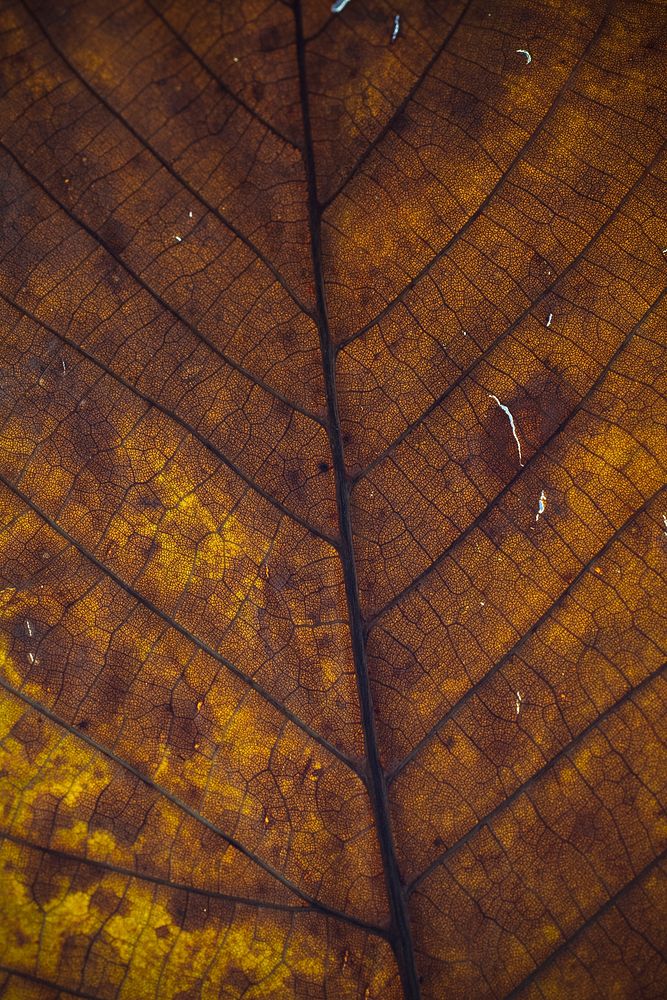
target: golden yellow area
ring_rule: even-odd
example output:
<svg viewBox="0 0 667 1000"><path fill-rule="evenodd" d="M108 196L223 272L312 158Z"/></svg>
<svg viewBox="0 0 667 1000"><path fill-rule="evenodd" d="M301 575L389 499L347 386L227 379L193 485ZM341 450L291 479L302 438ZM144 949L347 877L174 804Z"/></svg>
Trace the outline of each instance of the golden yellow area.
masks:
<svg viewBox="0 0 667 1000"><path fill-rule="evenodd" d="M83 70L89 78L96 78L99 83L105 86L113 88L118 82L115 74L112 68L112 64L106 56L94 50L89 48L82 53L83 58L81 61Z"/></svg>
<svg viewBox="0 0 667 1000"><path fill-rule="evenodd" d="M93 858L111 859L120 865L130 860L110 832L99 829L91 831L87 820L76 817L76 807L80 805L83 817L91 814L96 800L112 780L112 764L78 738L49 723L38 729L42 747L31 759L26 755L24 745L17 736L11 734L12 729L24 716L38 727L41 721L20 700L0 690L0 772L11 777L11 795L0 795L4 803L3 826L18 835L34 840L34 816L44 799L58 799L62 818L54 826L50 840L51 846L74 852L86 853ZM168 812L162 818L164 838L169 839L178 833L178 815ZM142 850L144 835L140 834L134 845L135 850ZM67 817L71 817L71 825L67 825Z"/></svg>
<svg viewBox="0 0 667 1000"><path fill-rule="evenodd" d="M123 998L172 998L189 986L200 986L202 1000L241 996L255 1000L294 997L294 979L315 987L334 971L321 917L301 919L283 912L236 906L202 895L189 895L84 864L85 878L55 864L42 873L41 891L35 896L31 886L41 853L6 841L0 844L0 878L6 887L3 918L4 934L0 952L2 964L58 982L65 978L84 983L93 994L108 978ZM393 975L391 962L383 961L375 964L367 996L381 998ZM74 939L88 941L88 949L70 949Z"/></svg>
<svg viewBox="0 0 667 1000"><path fill-rule="evenodd" d="M664 553L664 494L645 518L633 516L664 483L661 393L665 315L661 39L653 5L556 0L535 4L408 3L403 21L390 5L355 2L332 18L329 4L166 2L17 3L0 13L4 228L0 353L0 708L0 963L36 980L0 985L3 997L50 997L64 990L118 1000L388 1000L422 993L424 998L645 996L658 991L659 886L637 874L654 865L667 824L662 808L659 553ZM386 891L403 909L388 916Z"/></svg>
<svg viewBox="0 0 667 1000"><path fill-rule="evenodd" d="M10 753L18 750L17 741L12 742L9 735L13 727L25 713L25 706L15 698L10 697L4 690L0 690L0 752L6 754L6 761L0 756L0 763L7 763L11 760Z"/></svg>
<svg viewBox="0 0 667 1000"><path fill-rule="evenodd" d="M280 914L273 920L264 914L257 923L251 910L236 911L217 905L210 915L207 896L195 900L200 926L192 930L182 929L168 908L170 891L113 873L100 873L86 889L75 890L68 875L56 873L52 876L54 895L49 901L37 903L31 891L31 868L37 855L6 841L0 847L0 876L5 886L3 963L57 981L62 977L63 955L70 938L83 936L91 941L92 951L87 963L91 973L101 970L103 958L116 968L110 975L120 978L127 971L122 995L128 997L172 997L189 981L207 978L202 996L215 998L223 986L229 989L231 972L238 972L259 983L248 995L259 998L283 995L291 972L282 955L286 940L287 920ZM301 947L290 949L290 962L302 977L319 981L323 975L322 945L307 951ZM104 902L102 913L96 904L96 897Z"/></svg>
<svg viewBox="0 0 667 1000"><path fill-rule="evenodd" d="M3 677L16 688L21 685L22 678L12 659L8 654L8 646L4 637L0 635L0 671ZM3 613L4 609L0 598L0 622L4 617ZM2 726L4 720L0 719L0 726Z"/></svg>
<svg viewBox="0 0 667 1000"><path fill-rule="evenodd" d="M90 749L75 737L52 728L48 739L40 728L34 728L33 746L42 745L29 756L23 743L11 730L25 716L40 726L39 720L16 698L1 689L0 694L0 774L11 776L11 787L1 793L4 828L23 835L29 835L34 823L34 807L44 796L60 800L65 810L74 810L83 798L91 802L109 783L111 776L108 764L102 756L90 762Z"/></svg>
<svg viewBox="0 0 667 1000"><path fill-rule="evenodd" d="M145 449L143 439L128 443L127 452L138 480L149 483L150 492L159 502L159 507L151 509L143 508L136 502L141 498L134 491L129 495L130 503L123 506L112 520L106 532L107 539L132 558L133 547L139 539L152 546L147 553L145 549L136 555L141 564L142 584L149 584L155 595L166 596L168 606L174 597L187 589L198 594L201 587L205 599L209 601L211 614L221 614L225 620L233 616L235 603L245 599L256 578L257 569L269 546L269 538L256 530L248 529L231 510L235 502L218 476L214 490L197 482L201 475L197 453L179 452L176 461L165 458L178 450L175 438L164 451ZM208 593L210 585L224 578L225 584L221 597ZM141 497L146 489L140 488Z"/></svg>
<svg viewBox="0 0 667 1000"><path fill-rule="evenodd" d="M63 957L75 936L93 941L86 988L95 993L96 969L110 961L119 977L128 969L122 997L175 997L185 982L206 979L202 997L236 996L234 983L256 982L244 997L292 997L293 977L320 984L329 960L323 928L297 929L288 937L292 917L279 911L238 909L197 894L181 907L186 919L174 917L174 891L91 866L92 876L73 886L66 866L54 862L50 887L32 898L33 849L6 842L0 847L0 880L11 887L3 907L1 963L60 983L65 968L78 984L78 970ZM0 770L8 779L0 788L0 799L5 805L1 820L2 828L31 842L44 842L71 855L133 867L135 857L154 856L181 846L187 855L188 843L183 814L165 802L157 841L155 828L143 828L132 844L124 846L106 829L90 828L101 795L113 779L113 765L77 737L44 720L9 693L0 692ZM322 764L313 755L303 794L303 813L298 824L308 838L322 823L308 788L314 791ZM231 716L227 735L232 745L244 747L252 712ZM267 764L272 749L257 742L250 757L238 767L257 768L259 754ZM368 996L380 996L393 974L392 962L385 962L374 973L382 984ZM252 796L235 798L227 806L240 815L258 807ZM48 801L58 805L44 832L35 826L35 819ZM218 854L212 868L218 872L235 862ZM243 892L246 882L230 880L230 889ZM193 927L188 924L191 905L196 916ZM95 903L100 899L106 900L102 914ZM283 790L289 795L289 779L283 780ZM192 773L193 780L203 780L201 771Z"/></svg>

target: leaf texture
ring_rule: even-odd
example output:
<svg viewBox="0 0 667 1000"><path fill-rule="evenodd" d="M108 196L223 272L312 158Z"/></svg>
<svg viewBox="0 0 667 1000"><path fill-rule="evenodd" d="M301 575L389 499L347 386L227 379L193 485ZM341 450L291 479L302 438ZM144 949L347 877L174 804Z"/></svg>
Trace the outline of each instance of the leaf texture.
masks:
<svg viewBox="0 0 667 1000"><path fill-rule="evenodd" d="M0 478L0 996L10 998L431 1000L664 997L666 989L665 646L666 456L665 4L648 2L350 2L337 14L325 0L128 0L7 0L1 5Z"/></svg>

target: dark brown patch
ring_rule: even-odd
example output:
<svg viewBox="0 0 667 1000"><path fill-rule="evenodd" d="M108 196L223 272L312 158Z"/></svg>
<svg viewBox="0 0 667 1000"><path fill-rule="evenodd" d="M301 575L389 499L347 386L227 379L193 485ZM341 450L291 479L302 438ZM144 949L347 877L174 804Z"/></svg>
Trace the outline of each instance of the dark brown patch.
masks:
<svg viewBox="0 0 667 1000"><path fill-rule="evenodd" d="M179 890L170 895L167 905L167 909L177 926L188 932L202 931L208 921L209 901L208 897L197 894L189 894L183 890Z"/></svg>
<svg viewBox="0 0 667 1000"><path fill-rule="evenodd" d="M276 25L271 25L260 32L259 38L260 50L263 52L271 52L283 46L284 43L281 34L280 28Z"/></svg>
<svg viewBox="0 0 667 1000"><path fill-rule="evenodd" d="M101 239L108 247L112 253L121 256L132 241L134 234L132 229L114 217L110 217L97 229Z"/></svg>
<svg viewBox="0 0 667 1000"><path fill-rule="evenodd" d="M27 759L32 763L48 744L48 738L45 734L45 726L44 721L33 713L27 713L12 726L11 735L23 746Z"/></svg>
<svg viewBox="0 0 667 1000"><path fill-rule="evenodd" d="M118 909L119 903L119 898L112 892L102 887L98 887L91 897L90 901L90 905L96 908L106 917L110 916Z"/></svg>

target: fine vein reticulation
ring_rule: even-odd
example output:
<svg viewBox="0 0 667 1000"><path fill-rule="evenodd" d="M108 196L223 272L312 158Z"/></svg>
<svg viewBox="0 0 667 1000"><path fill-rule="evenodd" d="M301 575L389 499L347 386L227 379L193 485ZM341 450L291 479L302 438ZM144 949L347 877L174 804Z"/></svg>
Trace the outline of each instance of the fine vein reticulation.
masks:
<svg viewBox="0 0 667 1000"><path fill-rule="evenodd" d="M310 999L402 1000L658 998L665 986L665 578L666 166L663 4L528 2L383 5L282 0L218 5L187 0L8 1L0 13L0 316L0 996L49 1000L56 995L112 1000Z"/></svg>

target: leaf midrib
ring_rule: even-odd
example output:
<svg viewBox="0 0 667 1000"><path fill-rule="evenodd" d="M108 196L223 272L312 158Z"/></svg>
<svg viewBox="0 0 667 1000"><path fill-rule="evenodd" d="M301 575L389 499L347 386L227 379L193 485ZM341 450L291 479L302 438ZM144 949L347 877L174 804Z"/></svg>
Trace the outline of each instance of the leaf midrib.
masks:
<svg viewBox="0 0 667 1000"><path fill-rule="evenodd" d="M337 351L330 332L322 260L321 231L322 210L318 199L313 140L310 120L305 41L302 22L301 0L295 0L294 9L299 86L304 135L304 160L306 172L311 255L316 297L316 321L319 335L328 417L328 433L335 479L340 541L339 551L348 607L350 634L366 757L366 784L374 817L390 911L389 940L393 949L406 1000L420 1000L421 995L406 895L400 873L392 830L386 780L380 758L366 652L366 638L357 575L350 509L350 480L346 472L343 441L338 407L335 365Z"/></svg>

